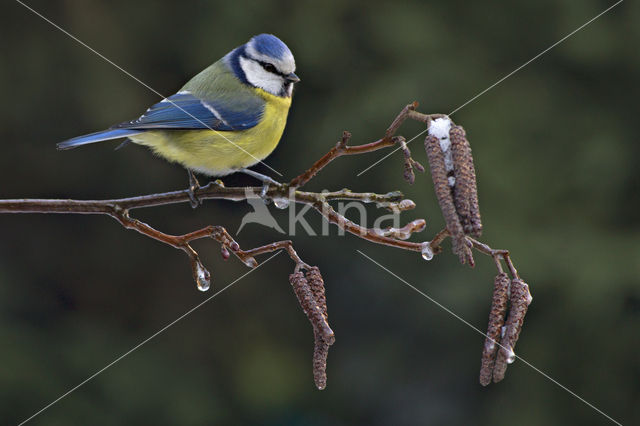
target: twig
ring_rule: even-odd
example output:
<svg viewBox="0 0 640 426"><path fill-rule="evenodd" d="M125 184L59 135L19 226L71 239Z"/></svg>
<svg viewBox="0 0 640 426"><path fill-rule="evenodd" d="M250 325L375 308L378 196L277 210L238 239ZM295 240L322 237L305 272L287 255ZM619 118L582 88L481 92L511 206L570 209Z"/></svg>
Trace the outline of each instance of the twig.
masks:
<svg viewBox="0 0 640 426"><path fill-rule="evenodd" d="M433 119L443 117L443 114L433 114L427 115L415 111L418 105L417 101L405 106L387 129L383 138L370 143L361 145L349 146L348 143L351 137L351 133L344 131L341 140L326 154L317 161L307 170L289 182L289 187L298 188L303 186L332 161L337 158L346 155L354 155L366 153L392 146L404 140L402 137L394 138L395 133L406 119L411 119L428 124ZM410 159L410 152L408 156L410 164L418 163ZM406 151L405 152L405 158L407 158Z"/></svg>
<svg viewBox="0 0 640 426"><path fill-rule="evenodd" d="M261 187L225 187L220 180L199 188L193 182L189 189L124 198L100 200L44 199L22 199L0 200L0 213L104 214L115 218L122 226L185 252L189 258L194 278L200 290L208 290L212 278L190 243L198 239L209 238L220 244L222 258L227 259L232 253L249 268L258 266L256 256L280 250L284 250L295 264L290 280L301 306L313 326L315 341L313 363L316 386L322 390L326 384L326 361L329 347L336 338L329 326L323 280L318 268L309 265L301 259L290 240L277 241L244 251L223 226L209 226L181 235L166 234L130 216L130 210L172 204L217 199L240 201L253 199L280 200L311 206L328 221L343 230L370 242L421 253L423 258L429 260L442 251L441 245L449 236L460 260L473 266L472 248L492 257L498 271L489 326L489 340L485 344L481 374L482 384L501 379L513 353L531 297L527 286L520 278L507 250L495 249L473 238L479 236L482 227L478 208L475 175L470 147L463 128L453 125L450 135L454 154L446 154L444 145L431 133L430 126L451 120L444 114L423 114L414 110L419 105L415 102L404 107L387 129L383 138L367 144L350 146L351 133L345 131L338 143L308 169L286 184L276 183L263 192ZM348 189L330 192L309 192L299 190L336 158L346 155L359 155L399 144L403 153L404 178L412 184L415 178L414 169L424 171L422 165L413 159L404 138L394 134L407 118L424 123L429 131L426 141L429 162L438 200L448 226L436 234L431 241L419 242L405 241L413 235L426 229L426 221L418 218L399 228L373 229L357 224L335 210L330 203L339 199L372 203L396 213L415 208L415 203L398 191L381 194L372 192L353 192ZM496 352L494 344L499 344L498 331L507 316L502 350ZM511 288L508 313L505 298L509 284ZM502 261L506 264L508 273L512 276L510 283L502 267Z"/></svg>

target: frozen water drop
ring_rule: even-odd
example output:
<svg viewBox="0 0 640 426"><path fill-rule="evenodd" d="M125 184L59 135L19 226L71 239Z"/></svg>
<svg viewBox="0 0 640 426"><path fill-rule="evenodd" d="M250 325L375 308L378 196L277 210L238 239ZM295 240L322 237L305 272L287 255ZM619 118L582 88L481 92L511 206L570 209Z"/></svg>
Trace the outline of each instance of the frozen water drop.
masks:
<svg viewBox="0 0 640 426"><path fill-rule="evenodd" d="M257 267L258 263L255 258L251 257L248 257L242 261L247 266L251 268L253 268Z"/></svg>
<svg viewBox="0 0 640 426"><path fill-rule="evenodd" d="M291 201L287 198L274 198L273 201L275 207L279 209L285 209L289 206L290 202Z"/></svg>
<svg viewBox="0 0 640 426"><path fill-rule="evenodd" d="M433 259L434 255L434 254L429 242L424 242L422 245L421 254L423 259L429 261Z"/></svg>
<svg viewBox="0 0 640 426"><path fill-rule="evenodd" d="M506 361L508 364L512 364L515 361L516 357L516 356L512 348L509 348L507 354Z"/></svg>
<svg viewBox="0 0 640 426"><path fill-rule="evenodd" d="M210 273L199 263L197 263L196 268L196 278L197 286L198 290L203 291L203 292L209 290L211 282Z"/></svg>

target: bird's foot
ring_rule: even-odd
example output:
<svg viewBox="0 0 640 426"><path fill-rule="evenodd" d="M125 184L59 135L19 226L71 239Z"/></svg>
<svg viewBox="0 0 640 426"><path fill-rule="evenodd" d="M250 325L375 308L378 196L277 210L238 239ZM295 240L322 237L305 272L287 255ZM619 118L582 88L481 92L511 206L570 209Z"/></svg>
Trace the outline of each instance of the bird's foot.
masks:
<svg viewBox="0 0 640 426"><path fill-rule="evenodd" d="M269 188L269 183L265 182L264 182L260 193L260 197L263 201L265 204L269 204L271 202L270 198L267 197L267 195Z"/></svg>
<svg viewBox="0 0 640 426"><path fill-rule="evenodd" d="M197 208L198 206L202 204L202 200L198 199L195 193L201 187L196 177L192 171L188 170L189 179L189 183L188 194L190 200L190 204L193 209Z"/></svg>
<svg viewBox="0 0 640 426"><path fill-rule="evenodd" d="M253 177L261 181L263 184L260 194L260 198L267 204L271 202L271 199L267 197L270 185L273 185L277 188L282 188L283 184L277 181L266 175L244 168L238 170L238 171Z"/></svg>

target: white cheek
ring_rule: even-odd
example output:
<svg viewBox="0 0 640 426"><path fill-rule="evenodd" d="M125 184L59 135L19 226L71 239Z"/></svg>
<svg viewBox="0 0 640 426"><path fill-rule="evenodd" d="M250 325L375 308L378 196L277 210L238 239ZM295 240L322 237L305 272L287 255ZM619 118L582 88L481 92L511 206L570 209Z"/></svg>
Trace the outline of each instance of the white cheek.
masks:
<svg viewBox="0 0 640 426"><path fill-rule="evenodd" d="M251 84L275 95L280 95L282 90L283 82L282 78L266 71L256 62L240 56L240 65L245 74L247 81Z"/></svg>

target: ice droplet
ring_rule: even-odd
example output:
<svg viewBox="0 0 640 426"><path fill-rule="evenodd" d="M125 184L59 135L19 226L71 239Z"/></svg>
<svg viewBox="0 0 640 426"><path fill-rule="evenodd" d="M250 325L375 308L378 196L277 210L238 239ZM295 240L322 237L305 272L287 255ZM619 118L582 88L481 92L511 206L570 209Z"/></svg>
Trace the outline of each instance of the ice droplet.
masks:
<svg viewBox="0 0 640 426"><path fill-rule="evenodd" d="M198 290L203 291L203 292L209 290L211 282L210 275L209 271L204 268L200 263L197 263L196 268L196 278L197 286Z"/></svg>
<svg viewBox="0 0 640 426"><path fill-rule="evenodd" d="M530 305L533 299L533 298L529 290L529 288L530 287L526 286L526 304L529 305Z"/></svg>
<svg viewBox="0 0 640 426"><path fill-rule="evenodd" d="M515 361L516 357L516 356L512 348L509 348L507 354L506 361L508 364L512 364Z"/></svg>
<svg viewBox="0 0 640 426"><path fill-rule="evenodd" d="M291 201L287 198L274 198L273 201L275 207L279 209L285 209L289 206L290 202Z"/></svg>
<svg viewBox="0 0 640 426"><path fill-rule="evenodd" d="M433 259L434 255L434 254L429 242L423 242L422 245L421 254L423 259L429 261Z"/></svg>
<svg viewBox="0 0 640 426"><path fill-rule="evenodd" d="M248 257L242 261L247 266L251 268L255 268L258 264L258 263L255 258L251 257Z"/></svg>

